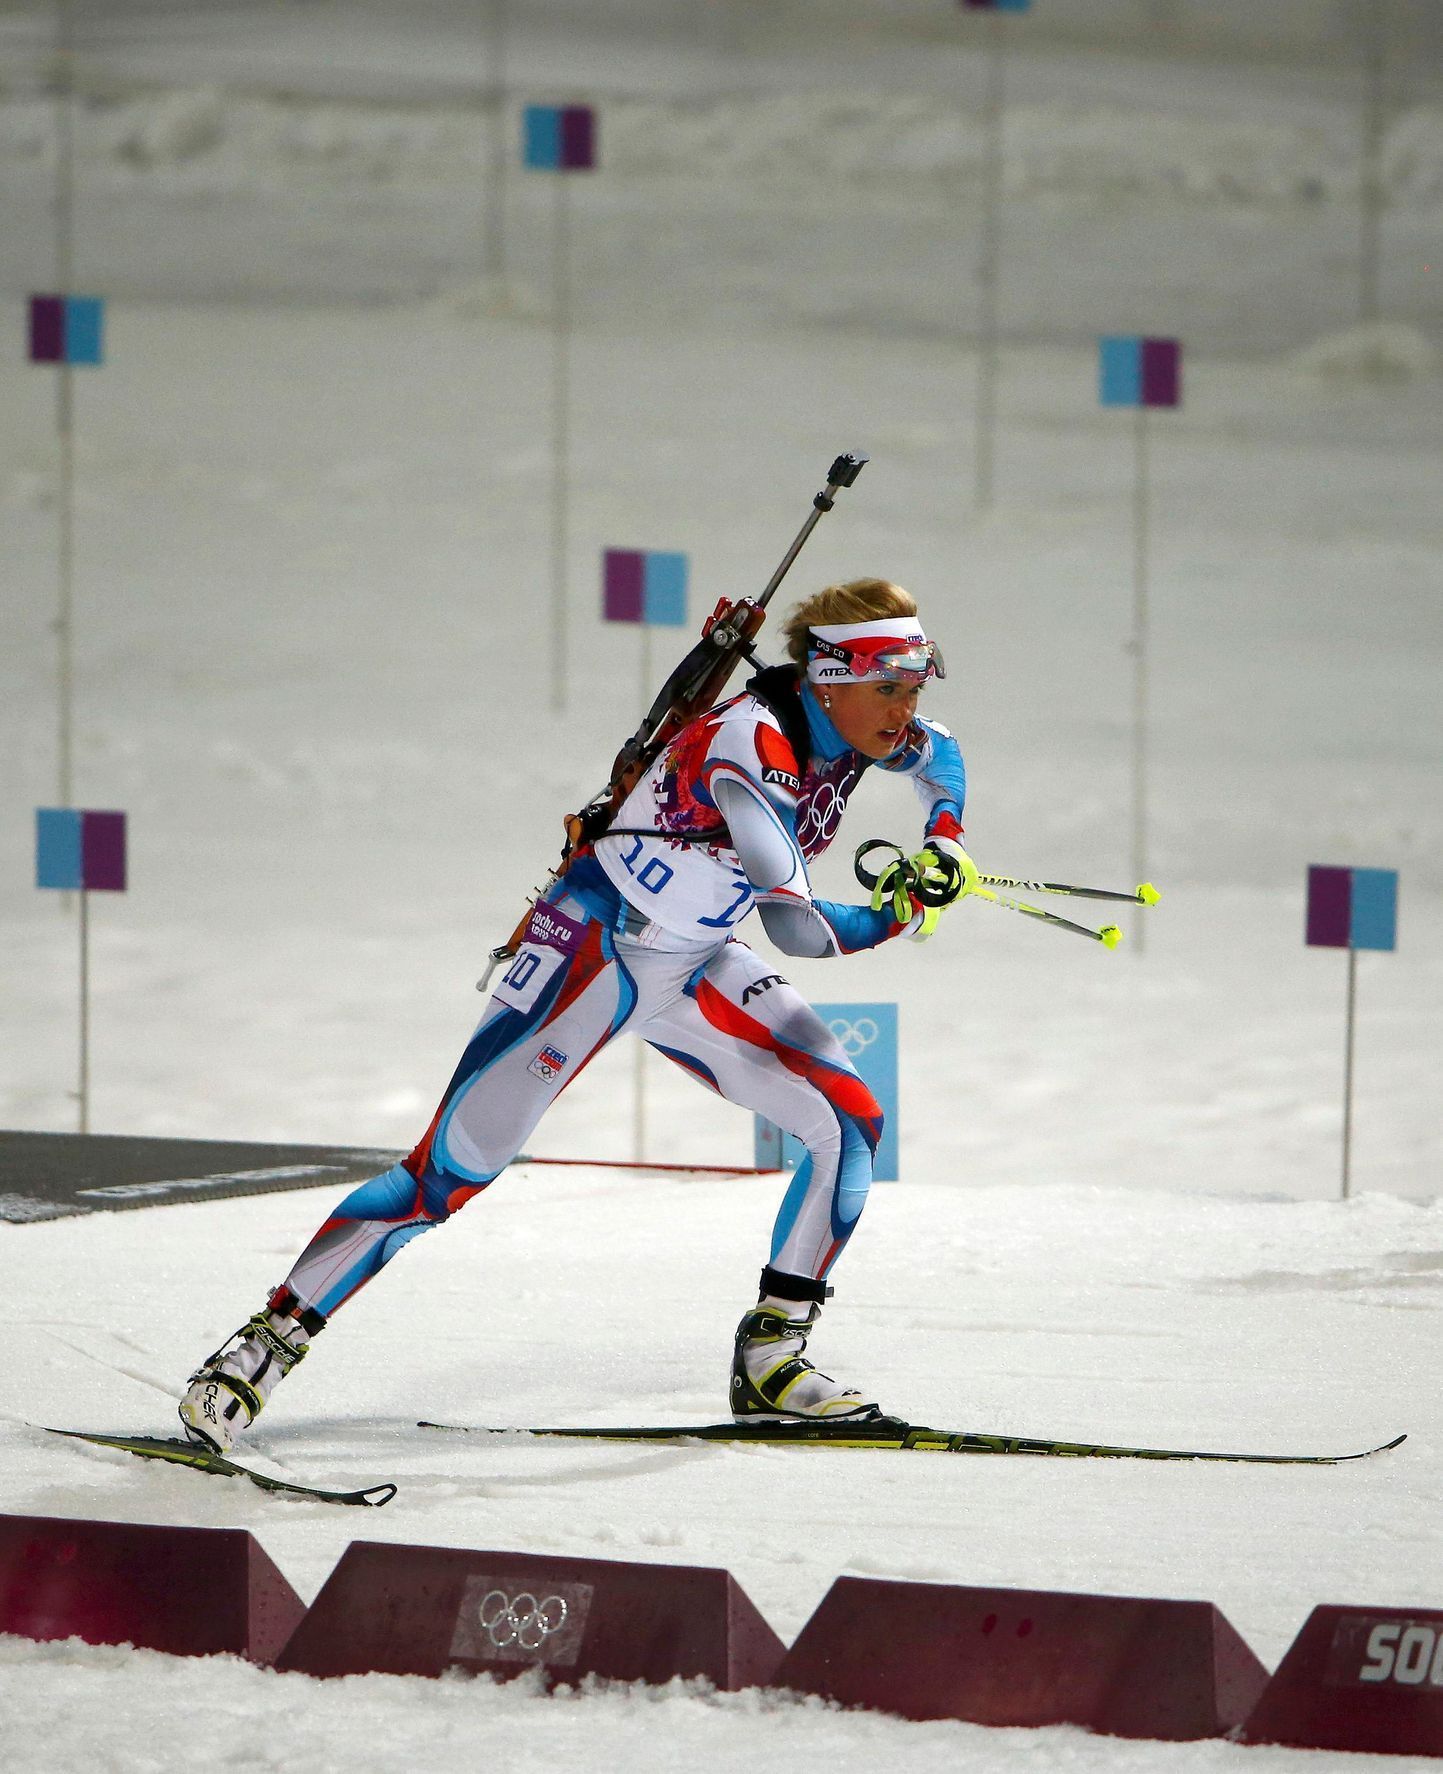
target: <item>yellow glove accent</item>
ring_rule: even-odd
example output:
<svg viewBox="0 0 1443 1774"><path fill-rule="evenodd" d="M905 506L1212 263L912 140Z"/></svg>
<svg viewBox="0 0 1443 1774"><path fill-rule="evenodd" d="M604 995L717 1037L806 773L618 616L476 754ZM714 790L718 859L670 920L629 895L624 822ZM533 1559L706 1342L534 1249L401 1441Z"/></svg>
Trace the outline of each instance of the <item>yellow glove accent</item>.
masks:
<svg viewBox="0 0 1443 1774"><path fill-rule="evenodd" d="M916 909L907 888L907 865L899 860L883 871L879 877L870 899L871 910L880 911L885 903L890 899L892 915L897 923L905 925L911 921Z"/></svg>
<svg viewBox="0 0 1443 1774"><path fill-rule="evenodd" d="M950 897L944 902L949 905L975 890L979 880L979 872L974 861L954 839L937 838L930 841L926 847L909 860L929 887L940 889L951 887ZM960 872L960 879L954 879L952 872L943 865L948 861Z"/></svg>

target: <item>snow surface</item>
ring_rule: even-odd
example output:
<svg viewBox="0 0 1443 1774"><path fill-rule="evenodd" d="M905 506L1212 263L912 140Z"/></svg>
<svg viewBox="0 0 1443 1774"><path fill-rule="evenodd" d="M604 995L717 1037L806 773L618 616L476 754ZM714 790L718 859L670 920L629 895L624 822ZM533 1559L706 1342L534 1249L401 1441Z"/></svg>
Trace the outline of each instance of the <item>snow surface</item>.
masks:
<svg viewBox="0 0 1443 1774"><path fill-rule="evenodd" d="M27 1421L161 1430L187 1369L249 1312L329 1206L324 1191L0 1229L5 1283L0 1508L251 1528L307 1598L353 1536L725 1565L788 1639L839 1572L1213 1599L1270 1665L1317 1601L1440 1606L1438 1314L1443 1305L1443 799L1438 236L1443 167L1437 63L1410 63L1385 133L1383 326L1357 330L1357 90L1345 67L1127 57L1110 37L1021 48L1009 76L997 508L971 511L980 57L873 8L805 59L795 5L769 37L755 7L718 5L685 43L638 4L581 33L564 7L517 7L506 103L605 94L602 171L567 188L576 266L568 565L571 710L548 726L553 183L507 176L504 277L485 258L486 56L463 11L242 3L83 9L75 281L110 295L108 365L76 381L78 804L130 811L131 892L91 902L92 1126L99 1131L408 1146L424 1126L481 1004L470 984L557 849L560 814L596 786L643 699L637 636L595 620L598 551L607 544L687 549L696 608L764 584L838 449L865 447L873 463L808 545L787 591L876 570L913 587L953 669L929 702L964 743L973 852L995 871L1128 885L1132 422L1095 405L1095 334L1138 329L1185 338L1185 408L1152 419L1152 876L1164 890L1141 956L1080 943L979 903L958 908L930 946L787 969L817 999L897 997L903 1005L902 1183L877 1188L816 1350L895 1409L947 1425L1120 1440L1340 1451L1410 1431L1396 1454L1340 1469L989 1463L767 1450L481 1447L417 1434L417 1415L492 1421L716 1417L733 1325L764 1254L777 1183L522 1166L354 1302L263 1420L252 1453L300 1477L402 1484L386 1512L357 1518L50 1441ZM904 1724L738 1696L611 1694L550 1700L483 1682L281 1679L234 1663L4 1641L5 1744L50 1767L152 1768L198 1736L240 1766L733 1766L763 1758L849 1769L901 1754L923 1766L1319 1767L1338 1758ZM74 1125L75 908L31 888L31 808L56 799L54 377L1 365L0 1122L21 1129ZM51 104L39 84L49 13L17 5L0 18L1 328L18 339L26 293L53 284ZM1353 1202L1338 1197L1345 959L1302 947L1303 871L1313 861L1401 870L1400 951L1359 959ZM648 1156L748 1163L750 1122L656 1062L647 1068ZM529 1149L591 1159L634 1156L630 1050L616 1050L560 1101ZM914 829L909 795L869 781L820 883L848 894L850 844Z"/></svg>

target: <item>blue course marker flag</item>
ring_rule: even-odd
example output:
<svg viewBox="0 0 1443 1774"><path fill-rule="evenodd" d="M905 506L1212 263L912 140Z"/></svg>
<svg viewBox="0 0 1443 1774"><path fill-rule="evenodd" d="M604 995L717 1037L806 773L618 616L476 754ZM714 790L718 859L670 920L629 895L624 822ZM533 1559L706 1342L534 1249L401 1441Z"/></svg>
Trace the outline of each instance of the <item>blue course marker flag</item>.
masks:
<svg viewBox="0 0 1443 1774"><path fill-rule="evenodd" d="M611 549L603 551L603 620L685 627L688 571L688 556L677 552Z"/></svg>
<svg viewBox="0 0 1443 1774"><path fill-rule="evenodd" d="M1383 869L1359 868L1352 871L1352 909L1350 933L1351 946L1355 949L1392 951L1396 948L1397 872Z"/></svg>
<svg viewBox="0 0 1443 1774"><path fill-rule="evenodd" d="M594 169L596 164L596 115L593 107L581 105L559 107L530 105L523 108L523 164L532 170L573 171Z"/></svg>
<svg viewBox="0 0 1443 1774"><path fill-rule="evenodd" d="M36 814L36 887L51 889L125 891L127 885L126 862L126 816L124 812L41 807Z"/></svg>
<svg viewBox="0 0 1443 1774"><path fill-rule="evenodd" d="M1397 871L1316 865L1309 867L1305 937L1307 945L1390 951L1396 949Z"/></svg>
<svg viewBox="0 0 1443 1774"><path fill-rule="evenodd" d="M644 620L651 625L686 626L686 618L688 564L686 555L676 552L648 551L645 560L644 585Z"/></svg>
<svg viewBox="0 0 1443 1774"><path fill-rule="evenodd" d="M66 359L70 364L99 365L103 362L104 306L102 298L71 297L66 300Z"/></svg>
<svg viewBox="0 0 1443 1774"><path fill-rule="evenodd" d="M103 298L51 295L36 295L29 300L29 357L31 362L100 365L103 360L104 304Z"/></svg>
<svg viewBox="0 0 1443 1774"><path fill-rule="evenodd" d="M82 844L82 815L78 809L39 808L36 813L36 887L45 889L78 890L83 887Z"/></svg>
<svg viewBox="0 0 1443 1774"><path fill-rule="evenodd" d="M1100 339L1099 376L1099 402L1105 406L1140 406L1142 392L1140 339L1134 337L1111 336Z"/></svg>
<svg viewBox="0 0 1443 1774"><path fill-rule="evenodd" d="M1100 340L1099 363L1099 399L1103 406L1178 407L1181 403L1181 346L1178 340L1135 336L1106 336Z"/></svg>
<svg viewBox="0 0 1443 1774"><path fill-rule="evenodd" d="M892 1002L814 1005L817 1014L833 1033L884 1113L884 1131L874 1159L874 1178L879 1181L899 1180L898 1006ZM757 1115L755 1119L754 1162L760 1167L795 1169L805 1153L800 1142Z"/></svg>

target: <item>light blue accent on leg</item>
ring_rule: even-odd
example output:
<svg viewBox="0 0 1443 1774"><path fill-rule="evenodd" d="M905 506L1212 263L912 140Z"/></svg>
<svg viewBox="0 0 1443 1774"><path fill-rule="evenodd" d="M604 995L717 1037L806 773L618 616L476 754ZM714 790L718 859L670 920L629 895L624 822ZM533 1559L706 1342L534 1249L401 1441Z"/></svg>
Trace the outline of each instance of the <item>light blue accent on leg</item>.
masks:
<svg viewBox="0 0 1443 1774"><path fill-rule="evenodd" d="M349 1270L335 1281L313 1305L327 1318L357 1290L376 1275L410 1241L433 1228L438 1222L430 1220L412 1220L395 1228L375 1245Z"/></svg>
<svg viewBox="0 0 1443 1774"><path fill-rule="evenodd" d="M775 1221L769 1260L774 1263L790 1237L796 1225L811 1184L813 1165L811 1154L807 1151L798 1164Z"/></svg>
<svg viewBox="0 0 1443 1774"><path fill-rule="evenodd" d="M331 1219L380 1220L396 1218L407 1212L416 1198L417 1181L399 1162L386 1172L357 1186L332 1212Z"/></svg>
<svg viewBox="0 0 1443 1774"><path fill-rule="evenodd" d="M873 1171L873 1152L868 1142L854 1124L844 1118L842 1122L842 1148L837 1185L834 1193L833 1228L838 1237L849 1233L864 1209L871 1187Z"/></svg>
<svg viewBox="0 0 1443 1774"><path fill-rule="evenodd" d="M848 1118L840 1117L842 1149L840 1154L837 1179L833 1187L829 1217L833 1238L845 1242L855 1228L867 1201L872 1180L872 1150L866 1138ZM798 1222L813 1182L813 1160L810 1152L804 1152L781 1205L774 1227L770 1259L775 1264Z"/></svg>

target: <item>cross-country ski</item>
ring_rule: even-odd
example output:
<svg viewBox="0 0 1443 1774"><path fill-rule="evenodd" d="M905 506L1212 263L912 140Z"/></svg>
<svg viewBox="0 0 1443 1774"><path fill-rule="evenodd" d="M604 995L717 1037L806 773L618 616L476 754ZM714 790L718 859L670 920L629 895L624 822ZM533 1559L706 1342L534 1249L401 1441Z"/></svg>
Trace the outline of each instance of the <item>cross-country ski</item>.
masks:
<svg viewBox="0 0 1443 1774"><path fill-rule="evenodd" d="M153 1437L63 1429L44 1426L47 1433L78 1440L95 1446L120 1450L144 1459L168 1463L211 1476L243 1478L265 1492L310 1500L352 1506L382 1507L396 1495L396 1484L384 1483L357 1489L342 1490L310 1485L273 1476L254 1467L231 1460L188 1439Z"/></svg>
<svg viewBox="0 0 1443 1774"><path fill-rule="evenodd" d="M1375 1447L1343 1454L1285 1453L1238 1453L1104 1444L966 1431L948 1431L885 1419L853 1424L792 1422L623 1427L556 1427L506 1428L421 1421L417 1427L478 1436L552 1438L610 1442L703 1443L966 1454L1175 1461L1200 1461L1276 1465L1339 1465L1393 1450L1407 1438L1403 1433Z"/></svg>

